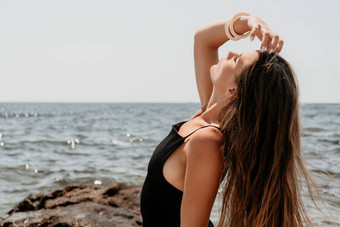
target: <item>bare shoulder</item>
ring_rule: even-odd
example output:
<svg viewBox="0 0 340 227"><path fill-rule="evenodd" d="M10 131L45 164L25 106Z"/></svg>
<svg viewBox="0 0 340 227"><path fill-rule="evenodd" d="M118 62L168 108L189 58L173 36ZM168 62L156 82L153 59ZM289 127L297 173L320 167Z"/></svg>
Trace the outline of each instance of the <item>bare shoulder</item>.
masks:
<svg viewBox="0 0 340 227"><path fill-rule="evenodd" d="M186 159L186 165L183 195L181 207L181 226L207 226L209 217L218 189L221 177L222 157L221 147L223 135L219 130L213 127L206 127L198 130L190 136L187 142L187 148L185 149Z"/></svg>
<svg viewBox="0 0 340 227"><path fill-rule="evenodd" d="M220 151L223 144L224 139L222 134L221 131L214 127L207 127L198 130L193 134L191 135L186 152L186 156L189 157L194 157L198 156L202 158L210 157L213 158L212 156L217 156L219 157L221 153Z"/></svg>

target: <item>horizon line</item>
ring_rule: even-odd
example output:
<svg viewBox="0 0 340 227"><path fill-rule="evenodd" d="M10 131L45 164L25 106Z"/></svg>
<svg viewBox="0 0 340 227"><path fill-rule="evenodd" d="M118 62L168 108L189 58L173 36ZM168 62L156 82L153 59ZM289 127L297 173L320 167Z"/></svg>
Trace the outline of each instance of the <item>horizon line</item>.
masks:
<svg viewBox="0 0 340 227"><path fill-rule="evenodd" d="M198 102L189 101L185 102L167 101L123 101L73 101L68 102L62 101L0 101L0 104L12 104L10 103L17 104L25 104L23 103L30 104L116 104L166 104L182 104L180 103L186 104L190 103L191 104L201 104ZM299 102L299 104L340 104L340 102Z"/></svg>

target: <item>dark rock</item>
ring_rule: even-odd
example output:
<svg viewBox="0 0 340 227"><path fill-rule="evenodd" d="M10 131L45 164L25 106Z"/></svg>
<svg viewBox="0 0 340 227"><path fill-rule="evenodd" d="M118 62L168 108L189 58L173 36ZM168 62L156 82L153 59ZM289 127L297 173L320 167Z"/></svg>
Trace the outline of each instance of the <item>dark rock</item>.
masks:
<svg viewBox="0 0 340 227"><path fill-rule="evenodd" d="M142 220L139 207L141 185L130 185L123 183L116 183L112 185L104 188L99 188L88 185L73 185L65 187L63 190L57 190L48 194L42 194L30 195L8 212L8 217L0 220L0 226L5 227L19 227L23 226L30 227L71 227L75 226L82 227L93 227L97 226L104 227L108 226L127 227L131 227L142 226Z"/></svg>

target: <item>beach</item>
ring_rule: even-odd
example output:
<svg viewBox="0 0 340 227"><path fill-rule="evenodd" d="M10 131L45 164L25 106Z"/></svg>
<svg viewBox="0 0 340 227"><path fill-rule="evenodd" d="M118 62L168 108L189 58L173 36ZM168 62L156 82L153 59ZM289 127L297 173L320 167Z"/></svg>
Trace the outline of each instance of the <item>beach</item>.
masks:
<svg viewBox="0 0 340 227"><path fill-rule="evenodd" d="M189 119L199 108L199 103L0 103L0 152L1 157L0 170L0 213L3 218L18 203L31 194L45 193L72 185L85 184L100 188L105 188L117 182L123 182L133 185L141 185L146 175L147 164L157 144L169 133L172 124ZM315 226L340 226L340 104L301 104L302 138L302 144L303 154L308 163L315 167L327 171L330 175L324 175L321 171L308 167L315 176L321 194L332 216L323 207L324 215L314 208L307 196L303 197ZM218 195L210 219L217 225L220 204Z"/></svg>

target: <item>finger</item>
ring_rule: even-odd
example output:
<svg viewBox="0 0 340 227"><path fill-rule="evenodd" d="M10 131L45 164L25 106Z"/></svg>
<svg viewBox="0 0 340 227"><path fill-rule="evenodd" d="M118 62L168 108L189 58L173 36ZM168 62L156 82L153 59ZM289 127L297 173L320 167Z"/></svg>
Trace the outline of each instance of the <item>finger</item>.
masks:
<svg viewBox="0 0 340 227"><path fill-rule="evenodd" d="M273 53L277 47L279 42L279 37L278 35L274 35L274 37L273 37L269 46L269 53Z"/></svg>
<svg viewBox="0 0 340 227"><path fill-rule="evenodd" d="M282 49L284 42L284 41L280 39L278 43L278 45L274 53L276 54L280 53L280 52Z"/></svg>
<svg viewBox="0 0 340 227"><path fill-rule="evenodd" d="M269 34L270 33L265 32L263 36L263 37L261 45L261 50L264 51L268 49Z"/></svg>
<svg viewBox="0 0 340 227"><path fill-rule="evenodd" d="M250 41L253 41L255 37L258 32L259 28L256 26L254 26L251 31L250 34Z"/></svg>

